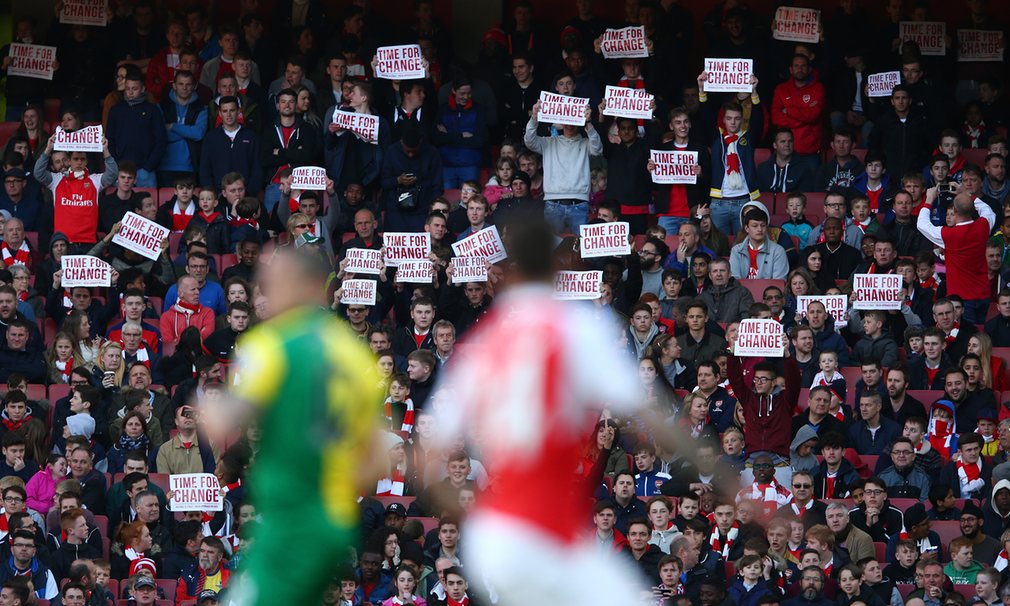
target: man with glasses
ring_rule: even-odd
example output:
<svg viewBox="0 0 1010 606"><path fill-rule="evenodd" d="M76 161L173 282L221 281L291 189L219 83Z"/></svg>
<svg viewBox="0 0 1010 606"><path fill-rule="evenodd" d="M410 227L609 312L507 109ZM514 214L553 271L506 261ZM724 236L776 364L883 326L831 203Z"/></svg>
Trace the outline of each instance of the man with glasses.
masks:
<svg viewBox="0 0 1010 606"><path fill-rule="evenodd" d="M210 259L206 254L195 252L187 255L186 274L196 280L200 292L199 297L200 304L211 309L215 316L227 314L227 299L221 286L217 281L217 275L210 273ZM171 309L178 300L178 292L177 285L172 285L165 294L163 313Z"/></svg>
<svg viewBox="0 0 1010 606"><path fill-rule="evenodd" d="M802 569L800 579L800 595L789 599L783 602L781 606L831 606L833 602L824 597L823 593L825 577L824 571L818 566L808 566Z"/></svg>
<svg viewBox="0 0 1010 606"><path fill-rule="evenodd" d="M762 504L765 518L769 517L779 509L786 506L792 502L793 496L785 485L779 482L775 475L776 467L769 453L763 452L754 457L751 467L754 482L743 488L736 496L737 503L746 500L753 500ZM789 471L788 466L784 470Z"/></svg>
<svg viewBox="0 0 1010 606"><path fill-rule="evenodd" d="M29 577L35 594L38 599L50 600L57 596L59 591L56 580L52 572L38 559L35 539L31 532L23 529L14 532L11 543L11 557L4 561L0 569L0 583L4 583L16 577Z"/></svg>
<svg viewBox="0 0 1010 606"><path fill-rule="evenodd" d="M780 508L779 513L791 513L797 516L802 522L805 529L818 524L826 524L826 504L813 498L813 475L807 471L797 471L793 473L791 484L792 492L792 501L788 507Z"/></svg>
<svg viewBox="0 0 1010 606"><path fill-rule="evenodd" d="M838 218L842 223L842 228L844 235L844 242L858 251L861 247L863 232L861 228L853 223L851 218L847 217L848 207L845 196L840 193L828 193L825 197L823 208L825 218ZM805 245L812 246L823 243L827 240L828 235L825 231L826 227L824 222L812 229Z"/></svg>
<svg viewBox="0 0 1010 606"><path fill-rule="evenodd" d="M852 524L870 535L874 542L887 542L891 537L899 535L903 528L904 520L902 512L890 504L887 499L887 485L878 477L871 477L864 482L863 502L850 511L850 520Z"/></svg>
<svg viewBox="0 0 1010 606"><path fill-rule="evenodd" d="M669 253L669 249L663 241L656 238L648 238L642 245L638 253L641 260L641 268L643 283L641 293L653 293L658 297L663 295L662 275L664 270L663 263Z"/></svg>
<svg viewBox="0 0 1010 606"><path fill-rule="evenodd" d="M218 537L210 536L202 539L197 556L198 561L182 572L176 591L176 603L195 599L205 590L220 592L228 586L231 575L231 571L221 565L224 554L224 545Z"/></svg>
<svg viewBox="0 0 1010 606"><path fill-rule="evenodd" d="M6 210L14 217L23 222L23 228L28 231L38 231L42 202L40 189L36 187L26 187L27 180L24 170L12 168L4 172L4 189L0 193L0 210Z"/></svg>
<svg viewBox="0 0 1010 606"><path fill-rule="evenodd" d="M915 465L916 454L913 444L908 438L900 437L893 442L890 453L892 465L879 474L879 478L886 484L888 498L908 498L917 499L922 502L927 500L932 482L930 477Z"/></svg>
<svg viewBox="0 0 1010 606"><path fill-rule="evenodd" d="M134 364L140 364L152 369L160 368L161 357L153 350L149 346L144 339L144 331L140 323L129 321L124 323L120 331L123 352L124 364L128 367ZM159 383L161 378L159 375Z"/></svg>

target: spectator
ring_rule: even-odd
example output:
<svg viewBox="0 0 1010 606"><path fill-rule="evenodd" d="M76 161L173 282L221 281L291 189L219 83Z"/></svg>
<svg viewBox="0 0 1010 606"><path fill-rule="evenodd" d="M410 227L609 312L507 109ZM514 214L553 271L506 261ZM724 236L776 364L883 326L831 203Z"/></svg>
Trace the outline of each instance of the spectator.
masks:
<svg viewBox="0 0 1010 606"><path fill-rule="evenodd" d="M263 165L261 161L261 145L258 138L251 129L240 124L238 120L240 108L238 98L231 96L218 98L218 114L222 123L206 134L201 150L200 161L200 186L213 190L226 187L224 183L225 177L233 173L237 173L242 176L248 193L253 194L259 192L263 181Z"/></svg>
<svg viewBox="0 0 1010 606"><path fill-rule="evenodd" d="M913 111L913 97L910 84L906 83L895 86L891 93L891 109L877 120L870 137L870 148L881 151L887 159L892 174L904 175L908 171L918 169L925 164L927 156L927 145L929 129L927 117L920 113Z"/></svg>
<svg viewBox="0 0 1010 606"><path fill-rule="evenodd" d="M750 307L753 303L753 298L749 291L731 275L729 261L720 258L712 261L709 267L709 276L711 280L711 287L705 288L701 294L701 300L707 304L711 314L711 319L717 322L736 322L748 316Z"/></svg>
<svg viewBox="0 0 1010 606"><path fill-rule="evenodd" d="M794 138L793 131L785 127L780 127L774 132L772 147L774 156L757 167L758 185L762 191L780 192L804 192L814 190L814 173L810 163L794 156Z"/></svg>
<svg viewBox="0 0 1010 606"><path fill-rule="evenodd" d="M887 485L887 493L889 498L910 498L925 501L928 497L931 484L930 476L915 465L916 452L910 439L903 437L898 437L891 446L890 454L892 465L881 472L878 477Z"/></svg>
<svg viewBox="0 0 1010 606"><path fill-rule="evenodd" d="M865 392L858 397L861 420L851 426L848 431L850 443L859 454L872 455L881 455L886 452L886 448L896 438L900 436L902 428L897 425L894 421L881 415L882 400L878 392Z"/></svg>
<svg viewBox="0 0 1010 606"><path fill-rule="evenodd" d="M791 79L776 86L771 109L771 123L777 127L791 129L796 136L795 152L798 156L797 160L807 164L811 173L819 162L818 157L820 150L822 123L827 110L825 88L811 72L810 58L805 55L797 53L792 59L789 70Z"/></svg>
<svg viewBox="0 0 1010 606"><path fill-rule="evenodd" d="M180 581L177 586L175 599L177 603L202 596L206 589L211 588L215 591L220 591L226 588L229 584L231 572L227 567L227 562L224 558L225 552L224 545L219 538L211 536L202 539L199 548L197 562L181 572Z"/></svg>
<svg viewBox="0 0 1010 606"><path fill-rule="evenodd" d="M195 80L192 72L176 71L173 78L171 89L162 100L160 107L165 118L167 133L167 143L164 156L159 167L159 180L164 186L170 183L175 184L179 178L189 177L194 174L199 166L199 153L200 145L207 132L207 111L200 103L195 94Z"/></svg>
<svg viewBox="0 0 1010 606"><path fill-rule="evenodd" d="M110 110L106 132L112 154L118 161L131 161L137 165L137 183L138 187L157 188L156 174L167 145L167 138L164 118L159 107L147 101L143 75L128 73L123 94L123 100Z"/></svg>
<svg viewBox="0 0 1010 606"><path fill-rule="evenodd" d="M270 175L264 198L264 206L269 213L273 210L280 198L280 172L285 169L310 165L322 155L322 143L319 132L303 122L296 114L295 109L297 94L292 88L284 88L277 93L276 106L278 117L272 128L265 131L261 162L265 171Z"/></svg>
<svg viewBox="0 0 1010 606"><path fill-rule="evenodd" d="M784 279L789 269L785 251L781 246L767 238L768 214L756 208L751 208L744 213L743 222L746 235L744 241L734 246L730 255L731 273L735 279Z"/></svg>
<svg viewBox="0 0 1010 606"><path fill-rule="evenodd" d="M460 75L454 78L452 85L452 92L447 105L440 108L432 138L432 143L439 147L443 168L443 181L445 189L460 188L464 180L477 180L479 173L480 151L487 139L487 128L484 110L472 101L472 84L467 77Z"/></svg>
<svg viewBox="0 0 1010 606"><path fill-rule="evenodd" d="M41 193L37 187L28 187L25 171L16 169L9 169L4 172L4 191L0 193L0 211L5 211L22 222L24 229L28 231L39 231L45 216L42 212L42 204Z"/></svg>
<svg viewBox="0 0 1010 606"><path fill-rule="evenodd" d="M167 344L178 344L180 333L186 328L192 326L199 328L201 338L206 338L214 331L214 311L200 302L201 293L197 279L187 274L177 281L178 299L171 307L165 310L160 321L160 326L163 342Z"/></svg>
<svg viewBox="0 0 1010 606"><path fill-rule="evenodd" d="M834 157L819 167L814 180L814 190L819 191L849 194L855 179L862 172L862 164L858 158L851 153L853 145L853 137L851 131L847 128L835 129L830 145ZM869 137L864 137L863 142L867 141ZM872 122L865 122L872 127Z"/></svg>
<svg viewBox="0 0 1010 606"><path fill-rule="evenodd" d="M653 197L651 179L648 167L650 151L651 127L646 132L646 138L640 137L636 121L620 117L616 121L619 143L604 142L604 154L607 160L608 172L607 196L620 202L620 216L630 223L631 234L644 233L647 226L647 220ZM601 102L600 115L602 120L603 106Z"/></svg>
<svg viewBox="0 0 1010 606"><path fill-rule="evenodd" d="M180 60L180 55L186 41L186 26L184 22L177 20L170 20L167 26L165 36L168 45L160 49L151 59L147 67L145 79L145 88L156 103L164 100L164 92L169 89L175 77L175 73Z"/></svg>
<svg viewBox="0 0 1010 606"><path fill-rule="evenodd" d="M385 204L385 226L388 231L422 231L426 215L426 210L443 191L442 164L438 152L431 144L426 142L419 127L414 125L403 125L401 132L401 139L387 148L383 157L381 182Z"/></svg>
<svg viewBox="0 0 1010 606"><path fill-rule="evenodd" d="M540 107L539 101L532 106L530 119L526 126L524 141L529 149L541 154L544 159L544 181L545 217L557 233L579 233L580 226L588 222L588 202L590 191L590 177L589 164L590 156L600 156L603 151L601 140L590 122L591 108L586 107L585 139L581 135L577 126L565 125L560 137L543 137L536 134L539 123Z"/></svg>

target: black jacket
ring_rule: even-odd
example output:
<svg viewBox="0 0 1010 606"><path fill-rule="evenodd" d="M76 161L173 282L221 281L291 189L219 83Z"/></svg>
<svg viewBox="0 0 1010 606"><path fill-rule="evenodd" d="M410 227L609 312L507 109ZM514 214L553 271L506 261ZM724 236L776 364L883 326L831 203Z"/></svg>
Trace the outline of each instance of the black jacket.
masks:
<svg viewBox="0 0 1010 606"><path fill-rule="evenodd" d="M852 524L870 535L874 542L887 542L890 538L903 530L903 516L901 511L886 501L877 522L872 526L867 526L865 511L865 505L850 510L850 520Z"/></svg>
<svg viewBox="0 0 1010 606"><path fill-rule="evenodd" d="M893 175L902 175L911 170L919 170L928 160L928 150L932 148L932 139L929 135L926 120L922 115L913 111L903 123L892 109L877 121L871 134L869 145L871 149L883 151L887 159L888 172Z"/></svg>
<svg viewBox="0 0 1010 606"><path fill-rule="evenodd" d="M294 130L286 145L282 142L281 126L276 123L264 129L261 153L261 162L263 166L265 182L269 183L280 168L288 164L291 168L320 164L323 156L322 135L316 128L296 118L294 125Z"/></svg>

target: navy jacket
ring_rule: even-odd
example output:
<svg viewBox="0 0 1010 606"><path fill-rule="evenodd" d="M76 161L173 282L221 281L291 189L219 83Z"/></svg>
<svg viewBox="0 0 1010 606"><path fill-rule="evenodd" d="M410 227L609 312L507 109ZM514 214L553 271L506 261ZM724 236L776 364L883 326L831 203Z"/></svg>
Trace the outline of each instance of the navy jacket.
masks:
<svg viewBox="0 0 1010 606"><path fill-rule="evenodd" d="M167 144L167 137L164 117L159 107L146 101L132 105L124 100L112 107L109 112L106 134L111 154L119 162L127 160L134 162L138 168L153 172L157 171Z"/></svg>
<svg viewBox="0 0 1010 606"><path fill-rule="evenodd" d="M483 110L471 102L470 108L455 109L452 103L440 107L436 124L446 127L446 133L436 129L433 133L433 142L438 146L444 166L457 167L479 166L484 145L487 140L487 126ZM463 137L464 132L470 132L472 137Z"/></svg>
<svg viewBox="0 0 1010 606"><path fill-rule="evenodd" d="M886 455L890 445L903 431L892 419L880 416L880 426L875 435L871 434L864 421L853 424L848 430L849 445L862 455Z"/></svg>
<svg viewBox="0 0 1010 606"><path fill-rule="evenodd" d="M239 172L246 179L246 193L251 195L259 192L263 185L263 166L260 156L260 141L250 128L244 127L240 128L233 141L225 134L222 126L208 132L203 142L200 161L200 187L209 187L216 190L220 189L223 176L230 172Z"/></svg>

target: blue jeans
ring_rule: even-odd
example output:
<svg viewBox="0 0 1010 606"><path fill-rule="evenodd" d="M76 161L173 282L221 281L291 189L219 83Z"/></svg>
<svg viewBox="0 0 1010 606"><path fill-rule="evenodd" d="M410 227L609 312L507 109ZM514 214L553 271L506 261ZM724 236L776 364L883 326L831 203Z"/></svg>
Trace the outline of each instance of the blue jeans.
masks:
<svg viewBox="0 0 1010 606"><path fill-rule="evenodd" d="M271 213L278 203L281 197L281 193L279 188L279 184L269 183L264 191L264 206L268 214Z"/></svg>
<svg viewBox="0 0 1010 606"><path fill-rule="evenodd" d="M680 225L689 222L690 218L681 217L661 216L657 218L657 225L666 230L667 235L678 235Z"/></svg>
<svg viewBox="0 0 1010 606"><path fill-rule="evenodd" d="M578 236L580 232L580 226L588 223L588 201L583 201L573 204L562 204L557 201L547 200L544 205L544 218L558 234L568 233Z"/></svg>
<svg viewBox="0 0 1010 606"><path fill-rule="evenodd" d="M155 172L140 168L137 169L136 187L145 188L157 188L157 181Z"/></svg>
<svg viewBox="0 0 1010 606"><path fill-rule="evenodd" d="M732 242L741 228L741 221L740 214L743 207L746 202L750 201L749 197L742 197L737 199L719 199L713 198L711 201L711 218L714 225L718 229Z"/></svg>
<svg viewBox="0 0 1010 606"><path fill-rule="evenodd" d="M967 323L976 324L981 324L985 323L990 301L986 299L978 299L974 300L964 300L963 322Z"/></svg>
<svg viewBox="0 0 1010 606"><path fill-rule="evenodd" d="M443 184L444 189L460 189L464 181L471 180L476 182L479 178L480 171L478 166L460 167L447 167L443 166Z"/></svg>

